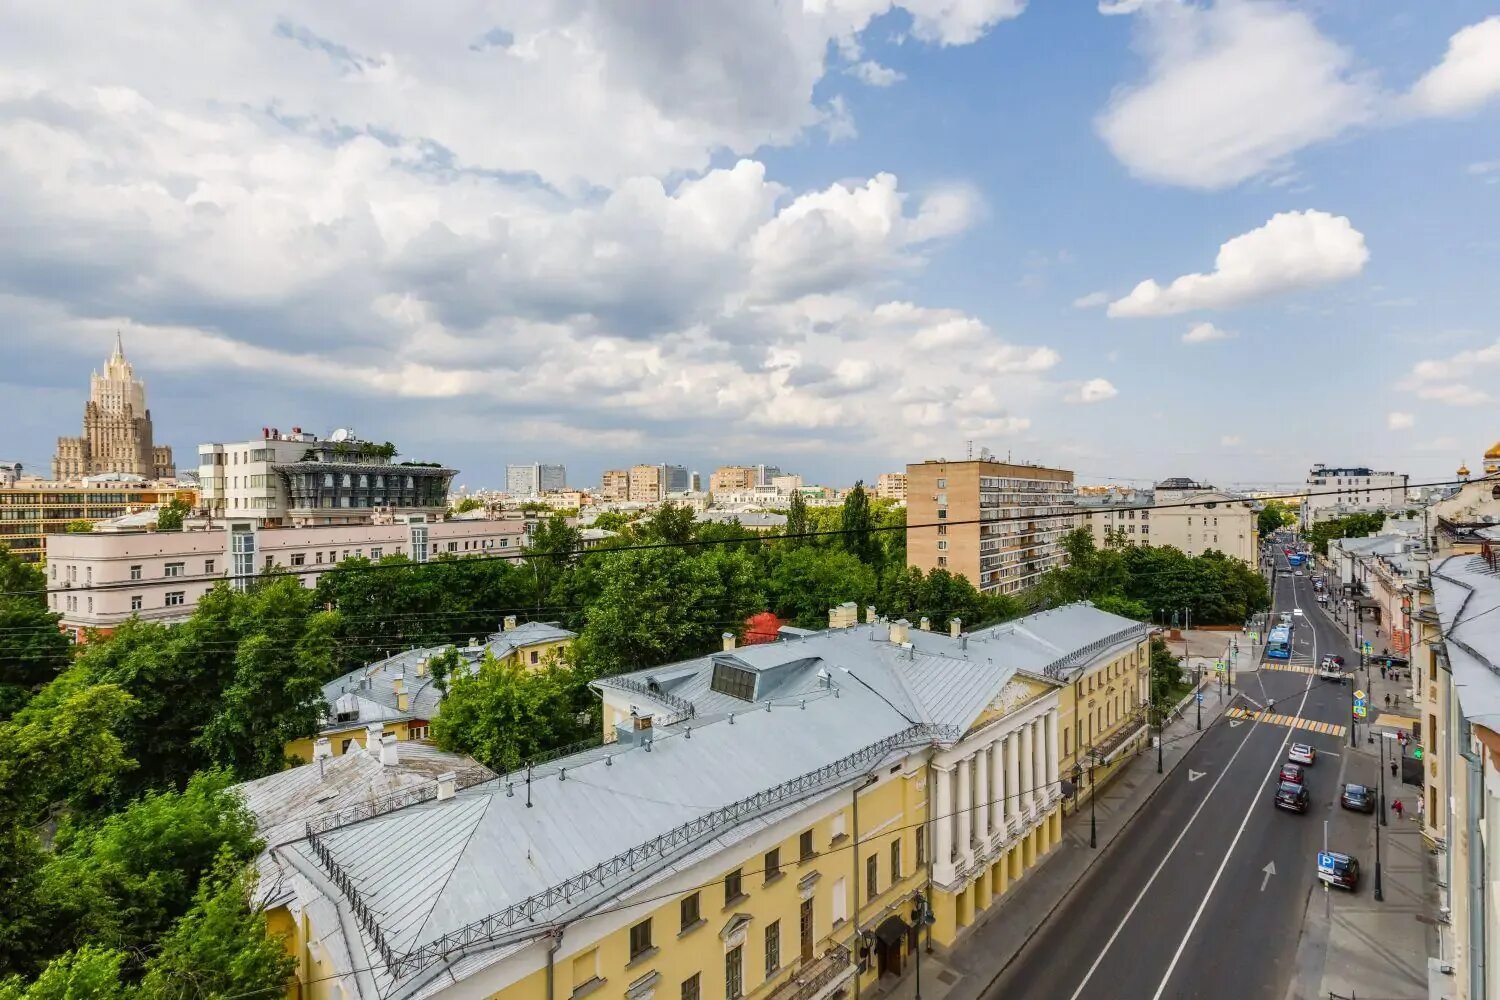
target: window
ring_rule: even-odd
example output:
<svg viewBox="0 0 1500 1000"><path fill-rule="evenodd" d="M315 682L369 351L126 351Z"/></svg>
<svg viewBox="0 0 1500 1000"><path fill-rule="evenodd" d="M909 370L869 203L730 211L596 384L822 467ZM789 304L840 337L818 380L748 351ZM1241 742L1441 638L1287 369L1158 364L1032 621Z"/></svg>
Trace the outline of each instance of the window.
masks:
<svg viewBox="0 0 1500 1000"><path fill-rule="evenodd" d="M918 871L922 870L925 865L925 830L919 827L916 832L915 841L915 861Z"/></svg>
<svg viewBox="0 0 1500 1000"><path fill-rule="evenodd" d="M746 701L753 701L755 692L755 673L723 662L715 662L711 679L711 690Z"/></svg>
<svg viewBox="0 0 1500 1000"><path fill-rule="evenodd" d="M180 606L185 604L185 591L166 592L164 602L166 606L170 607L175 606Z"/></svg>
<svg viewBox="0 0 1500 1000"><path fill-rule="evenodd" d="M700 909L700 894L695 892L680 901L680 931L685 932L698 924L702 921Z"/></svg>
<svg viewBox="0 0 1500 1000"><path fill-rule="evenodd" d="M130 599L130 609L133 611L141 610L143 606L143 597L140 595L132 595Z"/></svg>
<svg viewBox="0 0 1500 1000"><path fill-rule="evenodd" d="M164 576L169 578L180 577L184 574L185 563L179 562L165 563L164 570Z"/></svg>
<svg viewBox="0 0 1500 1000"><path fill-rule="evenodd" d="M936 485L938 489L947 489L947 478L940 478L936 480Z"/></svg>
<svg viewBox="0 0 1500 1000"><path fill-rule="evenodd" d="M946 539L938 539L937 546L938 550L943 551L947 550L948 546L948 543Z"/></svg>
<svg viewBox="0 0 1500 1000"><path fill-rule="evenodd" d="M726 1000L739 1000L743 995L743 946L737 946L727 952L725 958L725 970Z"/></svg>
<svg viewBox="0 0 1500 1000"><path fill-rule="evenodd" d="M763 869L765 881L769 882L778 877L782 874L780 867L779 848L775 848L765 854L764 859Z"/></svg>
<svg viewBox="0 0 1500 1000"><path fill-rule="evenodd" d="M681 1000L701 1000L700 973L695 973L681 983Z"/></svg>
<svg viewBox="0 0 1500 1000"><path fill-rule="evenodd" d="M937 532L939 536L943 536L947 534L948 525L937 525Z"/></svg>
<svg viewBox="0 0 1500 1000"><path fill-rule="evenodd" d="M129 579L134 580L138 580L142 579L142 565L131 565L129 572Z"/></svg>
<svg viewBox="0 0 1500 1000"><path fill-rule="evenodd" d="M799 860L805 861L815 857L815 852L813 840L813 831L810 829L802 832L799 838Z"/></svg>
<svg viewBox="0 0 1500 1000"><path fill-rule="evenodd" d="M948 513L946 508L938 508L937 513L938 519L942 520L947 518L947 513Z"/></svg>
<svg viewBox="0 0 1500 1000"><path fill-rule="evenodd" d="M832 921L836 925L847 920L847 899L846 880L843 876L834 882L831 892L831 909Z"/></svg>
<svg viewBox="0 0 1500 1000"><path fill-rule="evenodd" d="M539 663L539 652L533 649L529 654L529 660L530 664L534 665Z"/></svg>
<svg viewBox="0 0 1500 1000"><path fill-rule="evenodd" d="M937 559L937 564L940 568L948 565L947 556L938 556Z"/></svg>
<svg viewBox="0 0 1500 1000"><path fill-rule="evenodd" d="M767 978L772 977L780 967L780 923L778 919L767 925L765 929L765 969Z"/></svg>
<svg viewBox="0 0 1500 1000"><path fill-rule="evenodd" d="M891 842L890 853L891 879L893 883L897 881L901 878L901 840L898 838Z"/></svg>
<svg viewBox="0 0 1500 1000"><path fill-rule="evenodd" d="M323 554L320 550L314 554L315 556L315 564L323 564Z"/></svg>
<svg viewBox="0 0 1500 1000"><path fill-rule="evenodd" d="M742 871L737 869L724 878L724 893L725 905L727 906L745 897L742 888Z"/></svg>
<svg viewBox="0 0 1500 1000"><path fill-rule="evenodd" d="M866 860L866 898L872 900L878 896L878 856L873 854Z"/></svg>
<svg viewBox="0 0 1500 1000"><path fill-rule="evenodd" d="M290 565L296 567L305 565L305 553L295 553L290 556Z"/></svg>
<svg viewBox="0 0 1500 1000"><path fill-rule="evenodd" d="M383 549L379 547L371 548L370 557L372 561L377 561L381 559L383 555Z"/></svg>
<svg viewBox="0 0 1500 1000"><path fill-rule="evenodd" d="M629 936L629 954L632 962L652 950L651 927L651 919L648 918L630 928Z"/></svg>
<svg viewBox="0 0 1500 1000"><path fill-rule="evenodd" d="M574 957L572 964L573 992L577 993L580 988L592 982L598 978L597 965L597 949L590 949Z"/></svg>
<svg viewBox="0 0 1500 1000"><path fill-rule="evenodd" d="M215 572L215 559L206 559L204 563L204 575L213 575Z"/></svg>

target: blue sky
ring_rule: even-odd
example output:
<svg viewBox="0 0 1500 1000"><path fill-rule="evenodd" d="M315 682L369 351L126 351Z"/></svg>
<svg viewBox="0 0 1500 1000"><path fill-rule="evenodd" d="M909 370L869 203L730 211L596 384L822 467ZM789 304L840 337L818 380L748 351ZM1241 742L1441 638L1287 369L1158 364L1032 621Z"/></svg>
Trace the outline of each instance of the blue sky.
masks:
<svg viewBox="0 0 1500 1000"><path fill-rule="evenodd" d="M44 466L56 435L77 433L88 369L102 363L117 327L147 384L159 434L186 459L198 441L242 439L264 425L325 430L341 425L463 469L468 486L495 484L506 461L564 461L578 484L617 464L769 462L838 484L974 445L1076 469L1084 479L1150 479L1185 473L1224 484L1300 480L1312 461L1389 467L1438 479L1500 437L1490 390L1500 359L1494 274L1500 261L1500 19L1492 3L1105 0L1104 4L994 0L805 0L805 7L688 1L635 6L557 1L443 8L393 4L376 23L358 5L245 3L228 15L165 2L144 11L84 3L0 17L0 361L13 416L0 443L2 456Z"/></svg>

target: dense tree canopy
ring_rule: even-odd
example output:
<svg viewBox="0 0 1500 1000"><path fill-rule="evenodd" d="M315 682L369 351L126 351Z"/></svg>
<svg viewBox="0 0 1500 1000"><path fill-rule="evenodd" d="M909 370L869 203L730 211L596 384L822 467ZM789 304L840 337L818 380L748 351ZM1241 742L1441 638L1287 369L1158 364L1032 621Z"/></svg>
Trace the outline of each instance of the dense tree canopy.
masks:
<svg viewBox="0 0 1500 1000"><path fill-rule="evenodd" d="M1381 512L1356 512L1341 517L1315 522L1306 534L1306 539L1319 554L1327 555L1329 541L1338 538L1357 538L1366 537L1381 530L1387 516Z"/></svg>
<svg viewBox="0 0 1500 1000"><path fill-rule="evenodd" d="M1284 502L1272 499L1265 501L1259 514L1257 527L1258 533L1263 538L1284 527L1294 525L1298 519L1294 510Z"/></svg>

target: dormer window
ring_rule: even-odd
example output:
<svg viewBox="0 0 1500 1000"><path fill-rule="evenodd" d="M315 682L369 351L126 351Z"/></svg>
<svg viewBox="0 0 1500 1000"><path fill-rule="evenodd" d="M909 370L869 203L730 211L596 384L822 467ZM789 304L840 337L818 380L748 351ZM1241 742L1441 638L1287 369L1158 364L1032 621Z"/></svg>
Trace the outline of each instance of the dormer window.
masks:
<svg viewBox="0 0 1500 1000"><path fill-rule="evenodd" d="M722 661L715 661L710 686L713 691L749 702L754 702L756 676L754 672Z"/></svg>

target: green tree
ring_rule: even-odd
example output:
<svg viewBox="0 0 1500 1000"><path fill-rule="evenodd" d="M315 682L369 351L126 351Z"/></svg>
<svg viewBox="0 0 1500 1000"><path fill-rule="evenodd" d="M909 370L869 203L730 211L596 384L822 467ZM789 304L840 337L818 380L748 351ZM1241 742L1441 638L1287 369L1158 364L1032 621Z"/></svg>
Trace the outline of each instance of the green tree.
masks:
<svg viewBox="0 0 1500 1000"><path fill-rule="evenodd" d="M636 526L642 542L677 545L682 545L693 539L695 528L695 515L690 507L669 501L658 506L638 522Z"/></svg>
<svg viewBox="0 0 1500 1000"><path fill-rule="evenodd" d="M80 518L68 521L65 527L65 533L92 533L94 530L94 521Z"/></svg>
<svg viewBox="0 0 1500 1000"><path fill-rule="evenodd" d="M1153 637L1151 643L1149 675L1152 714L1151 725L1159 725L1162 717L1191 689L1191 683L1183 678L1181 658L1173 655L1162 638Z"/></svg>
<svg viewBox="0 0 1500 1000"><path fill-rule="evenodd" d="M67 802L86 809L95 798L107 792L120 774L134 766L115 731L133 704L129 695L115 685L94 685L66 691L55 703L40 709L35 700L0 727L0 830L29 826L41 820L55 803Z"/></svg>
<svg viewBox="0 0 1500 1000"><path fill-rule="evenodd" d="M1291 508L1284 502L1272 499L1265 502L1257 517L1257 529L1260 536L1265 537L1282 528L1296 523L1297 517Z"/></svg>
<svg viewBox="0 0 1500 1000"><path fill-rule="evenodd" d="M19 974L0 983L0 1000L128 1000L136 992L121 981L121 969L126 957L120 950L95 945L85 945L79 950L62 955L51 961L35 980L28 984Z"/></svg>
<svg viewBox="0 0 1500 1000"><path fill-rule="evenodd" d="M830 607L853 600L862 607L876 596L877 578L873 569L859 560L855 555L840 548L804 546L779 553L767 581L768 604L779 616L805 628L826 627Z"/></svg>
<svg viewBox="0 0 1500 1000"><path fill-rule="evenodd" d="M10 597L23 597L35 603L38 607L45 608L47 583L45 573L39 564L26 562L11 552L8 547L0 542L0 593Z"/></svg>
<svg viewBox="0 0 1500 1000"><path fill-rule="evenodd" d="M160 941L160 950L149 959L139 991L141 1000L194 1000L206 997L276 996L291 978L296 964L281 941L269 935L264 913L248 905L254 889L253 871L227 853L199 886L192 907Z"/></svg>
<svg viewBox="0 0 1500 1000"><path fill-rule="evenodd" d="M552 601L553 592L582 548L582 537L580 529L570 525L562 515L554 515L539 523L533 531L527 547L526 567L532 579L533 607L539 610Z"/></svg>
<svg viewBox="0 0 1500 1000"><path fill-rule="evenodd" d="M843 533L841 537L843 547L862 562L869 564L874 561L875 553L871 535L872 521L869 498L860 480L846 496L842 506L840 528Z"/></svg>
<svg viewBox="0 0 1500 1000"><path fill-rule="evenodd" d="M806 502L800 490L793 490L790 497L785 534L791 537L788 544L792 547L800 547L808 540L794 537L808 533L809 527Z"/></svg>
<svg viewBox="0 0 1500 1000"><path fill-rule="evenodd" d="M465 513L483 508L485 505L483 500L476 496L465 496L456 501L451 508L451 512L455 514L460 514Z"/></svg>
<svg viewBox="0 0 1500 1000"><path fill-rule="evenodd" d="M487 652L476 671L451 676L441 714L432 722L432 738L445 750L469 754L498 772L513 771L539 754L575 743L598 729L579 720L590 704L583 674L565 666L550 666L540 670L529 670L512 659L500 663Z"/></svg>
<svg viewBox="0 0 1500 1000"><path fill-rule="evenodd" d="M73 646L58 627L59 617L30 597L0 597L0 720L8 718L21 708L38 688L55 677L71 663Z"/></svg>
<svg viewBox="0 0 1500 1000"><path fill-rule="evenodd" d="M157 530L162 531L182 531L183 520L191 511L191 506L187 501L180 498L176 498L158 509Z"/></svg>

